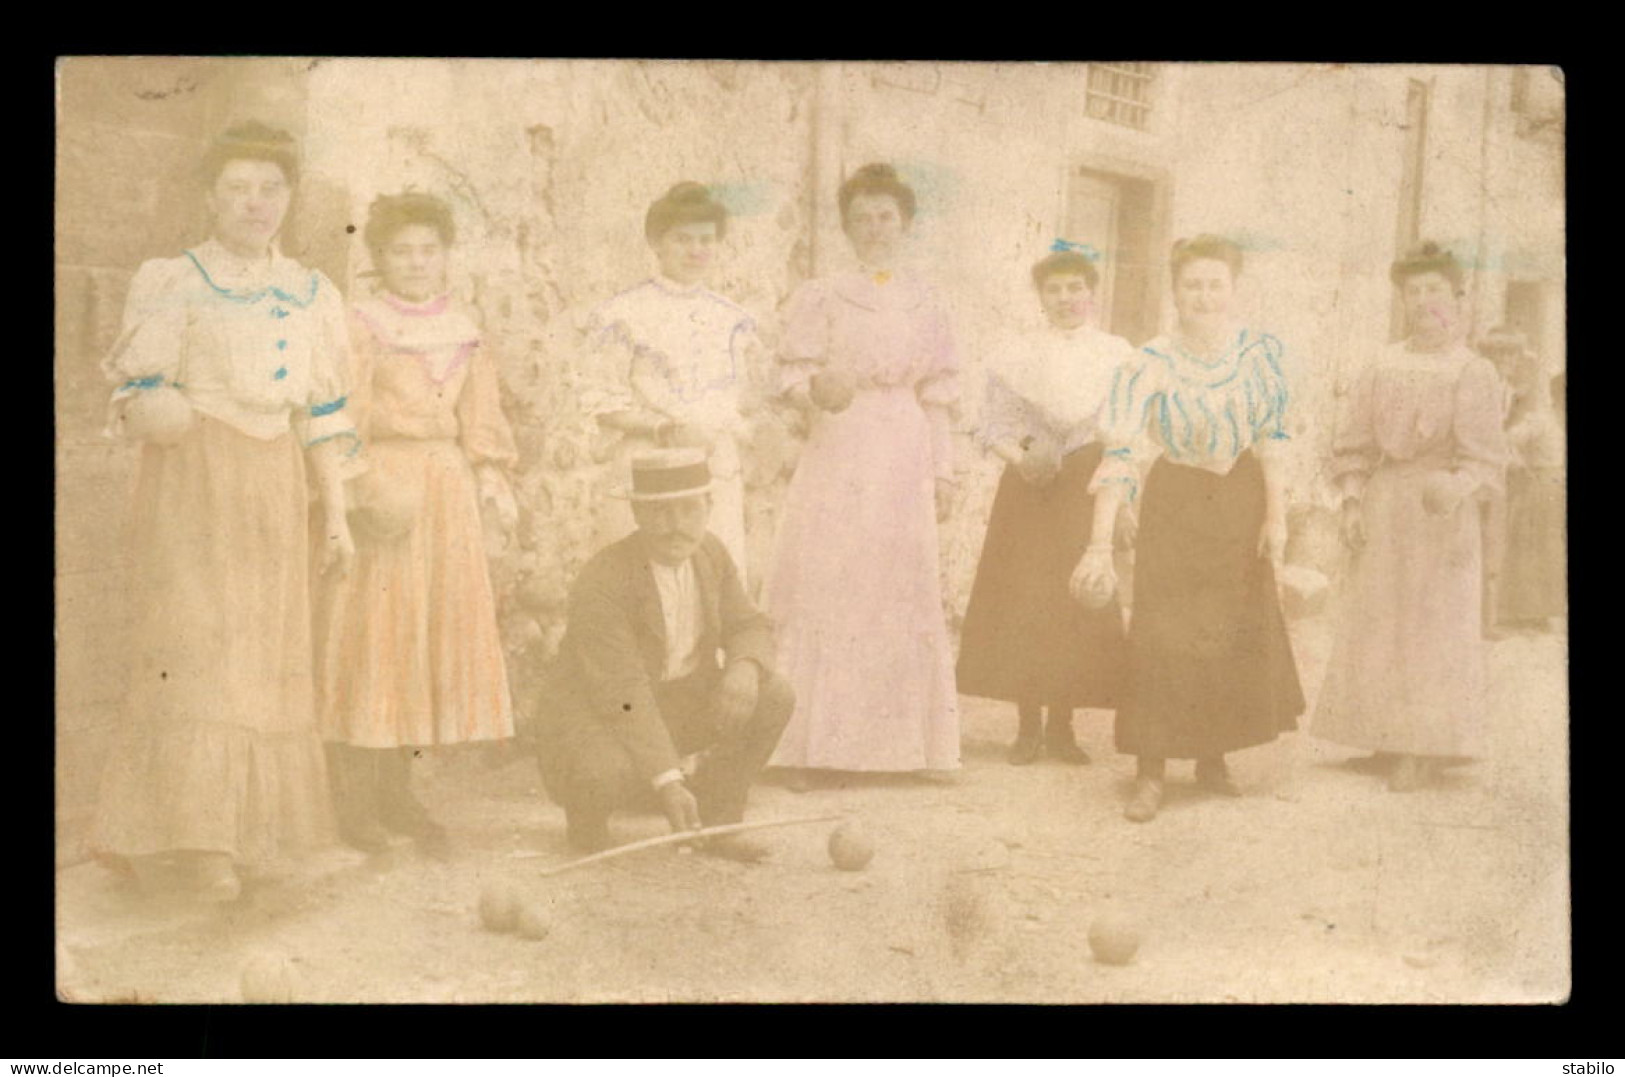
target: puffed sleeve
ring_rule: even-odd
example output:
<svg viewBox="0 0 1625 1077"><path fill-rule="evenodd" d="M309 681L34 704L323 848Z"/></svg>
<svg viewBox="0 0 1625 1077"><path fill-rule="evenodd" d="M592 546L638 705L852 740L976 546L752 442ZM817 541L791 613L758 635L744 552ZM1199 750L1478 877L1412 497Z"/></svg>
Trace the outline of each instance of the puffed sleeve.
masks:
<svg viewBox="0 0 1625 1077"><path fill-rule="evenodd" d="M578 362L572 379L582 411L593 419L634 409L636 405L631 388L631 379L636 351L635 344L614 300L596 307L586 319Z"/></svg>
<svg viewBox="0 0 1625 1077"><path fill-rule="evenodd" d="M976 444L986 452L991 452L1000 442L1019 441L1026 433L1026 408L1023 399L1006 385L1002 377L994 371L987 378L980 423L974 433Z"/></svg>
<svg viewBox="0 0 1625 1077"><path fill-rule="evenodd" d="M144 261L132 279L125 304L120 336L102 364L103 372L116 387L112 398L115 402L136 392L180 383L186 339L186 298L183 286L190 267L183 258Z"/></svg>
<svg viewBox="0 0 1625 1077"><path fill-rule="evenodd" d="M314 319L310 398L301 414L296 412L295 425L307 449L331 442L339 444L340 473L345 477L360 473L360 437L349 409L349 394L353 376L353 362L348 320L337 289L323 274L316 273L316 294L310 312Z"/></svg>
<svg viewBox="0 0 1625 1077"><path fill-rule="evenodd" d="M1502 385L1496 370L1488 360L1475 356L1463 369L1456 388L1452 429L1455 446L1455 471L1469 480L1471 495L1503 492L1507 447L1503 424Z"/></svg>
<svg viewBox="0 0 1625 1077"><path fill-rule="evenodd" d="M1248 349L1250 362L1247 401L1249 425L1252 431L1254 453L1265 460L1281 455L1290 436L1286 426L1287 411L1290 398L1289 383L1283 368L1284 347L1276 337L1264 333Z"/></svg>
<svg viewBox="0 0 1625 1077"><path fill-rule="evenodd" d="M1334 435L1330 476L1339 501L1357 500L1362 496L1366 481L1380 459L1381 452L1377 439L1373 404L1376 367L1368 366L1359 375L1344 403Z"/></svg>
<svg viewBox="0 0 1625 1077"><path fill-rule="evenodd" d="M782 320L776 390L779 395L785 395L799 388L805 389L814 373L828 362L830 343L830 300L827 288L820 281L808 281L801 285L787 301Z"/></svg>
<svg viewBox="0 0 1625 1077"><path fill-rule="evenodd" d="M1138 494L1141 476L1161 453L1161 446L1150 437L1147 429L1152 409L1160 405L1165 409L1166 393L1160 374L1161 368L1158 359L1143 350L1126 357L1114 374L1111 391L1101 419L1100 430L1104 456L1089 484L1090 493L1096 493L1109 483L1126 486L1126 500L1132 502Z"/></svg>
<svg viewBox="0 0 1625 1077"><path fill-rule="evenodd" d="M512 429L502 409L499 378L495 361L483 340L475 344L469 367L469 372L456 406L460 440L465 455L472 464L493 463L511 466L517 463L518 451Z"/></svg>
<svg viewBox="0 0 1625 1077"><path fill-rule="evenodd" d="M925 352L925 364L915 390L930 424L934 466L938 478L951 478L954 472L952 426L958 412L960 393L958 372L959 362L947 315L940 305L934 302L930 306L922 342Z"/></svg>

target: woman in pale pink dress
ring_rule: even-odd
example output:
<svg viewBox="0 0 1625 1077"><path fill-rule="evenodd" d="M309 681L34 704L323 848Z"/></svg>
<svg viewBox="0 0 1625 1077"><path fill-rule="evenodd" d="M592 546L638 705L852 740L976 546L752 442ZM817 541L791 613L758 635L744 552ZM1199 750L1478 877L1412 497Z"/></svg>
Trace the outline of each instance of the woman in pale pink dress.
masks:
<svg viewBox="0 0 1625 1077"><path fill-rule="evenodd" d="M950 422L958 397L957 362L944 305L928 283L896 269L896 258L915 211L915 196L888 165L868 165L843 184L839 198L843 223L862 268L804 284L788 301L781 347L782 393L809 417L809 438L787 493L773 574L768 578L765 605L780 627L780 660L799 702L772 761L777 766L807 770L918 772L931 775L959 767L960 751L953 654L942 610L937 524L947 509L952 489Z"/></svg>
<svg viewBox="0 0 1625 1077"><path fill-rule="evenodd" d="M1391 277L1401 294L1409 326L1408 338L1383 350L1361 374L1335 440L1334 472L1342 498L1343 537L1353 553L1329 669L1320 694L1313 727L1317 737L1375 752L1392 765L1389 788L1405 792L1426 783L1446 761L1481 755L1484 741L1484 657L1481 631L1482 551L1479 499L1501 488L1505 451L1500 383L1494 367L1464 344L1463 271L1450 254L1429 243L1393 265Z"/></svg>
<svg viewBox="0 0 1625 1077"><path fill-rule="evenodd" d="M447 254L454 237L450 209L433 195L408 193L374 201L364 235L384 284L375 296L356 302L350 314L355 353L351 406L371 467L352 487L358 556L353 573L320 590L316 618L317 677L322 735L327 742L341 833L350 844L372 852L385 847L389 830L412 837L431 855L445 855L448 836L410 790L410 761L429 747L497 740L513 736L512 708L484 548L480 502L487 499L509 520L514 510L504 468L517 460L516 444L501 408L497 371L477 325L446 291Z"/></svg>

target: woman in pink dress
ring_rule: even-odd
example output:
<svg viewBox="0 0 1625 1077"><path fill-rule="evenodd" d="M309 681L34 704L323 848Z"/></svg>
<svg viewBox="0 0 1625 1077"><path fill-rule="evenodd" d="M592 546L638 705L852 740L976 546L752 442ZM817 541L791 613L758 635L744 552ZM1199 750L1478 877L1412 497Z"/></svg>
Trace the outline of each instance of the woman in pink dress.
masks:
<svg viewBox="0 0 1625 1077"><path fill-rule="evenodd" d="M953 485L950 424L958 397L957 362L945 307L931 285L896 268L896 260L915 211L915 195L888 165L867 165L846 181L838 194L843 224L861 268L804 284L787 303L781 349L781 390L809 419L809 437L788 491L765 605L778 624L781 665L794 687L799 704L771 762L787 768L932 773L959 767L959 727L952 650L942 610L937 523L946 512Z"/></svg>
<svg viewBox="0 0 1625 1077"><path fill-rule="evenodd" d="M320 591L316 635L320 719L328 750L341 832L350 844L371 852L387 845L387 830L411 836L432 855L444 854L447 835L410 791L409 762L425 747L504 739L513 735L512 709L483 540L480 501L489 500L510 519L514 503L503 469L518 459L514 439L502 411L496 368L474 321L446 292L446 260L454 235L450 208L433 196L412 193L378 198L372 205L364 235L384 285L377 295L353 305L350 332L355 345L351 409L365 443L370 470L353 485L358 557L352 574Z"/></svg>
<svg viewBox="0 0 1625 1077"><path fill-rule="evenodd" d="M1329 668L1318 699L1313 730L1321 738L1391 757L1390 789L1406 792L1423 784L1449 759L1481 754L1485 708L1482 626L1482 536L1478 500L1501 488L1505 452L1500 381L1492 364L1467 348L1462 310L1463 270L1450 254L1428 243L1392 266L1391 278L1401 294L1409 326L1408 338L1383 350L1361 374L1335 440L1334 472L1342 498L1342 533L1353 554Z"/></svg>
<svg viewBox="0 0 1625 1077"><path fill-rule="evenodd" d="M132 507L129 591L133 606L130 683L123 722L110 749L95 821L94 850L153 890L178 886L207 901L231 901L241 892L237 868L329 842L333 824L312 692L310 584L319 564L342 569L353 555L342 480L359 466L345 380L348 350L342 297L327 277L283 256L275 245L299 175L294 144L286 133L252 122L226 132L209 150L202 169L213 236L177 257L145 261L131 282L121 336L104 367L114 381L113 430L143 442ZM322 506L313 565L308 501L314 485Z"/></svg>

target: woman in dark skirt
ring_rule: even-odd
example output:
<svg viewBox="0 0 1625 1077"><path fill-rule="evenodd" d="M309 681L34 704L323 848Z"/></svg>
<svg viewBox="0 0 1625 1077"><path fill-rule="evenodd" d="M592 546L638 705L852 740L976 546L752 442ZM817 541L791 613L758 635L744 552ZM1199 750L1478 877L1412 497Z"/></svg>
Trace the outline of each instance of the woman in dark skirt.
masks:
<svg viewBox="0 0 1625 1077"><path fill-rule="evenodd" d="M1137 779L1125 816L1137 822L1152 820L1161 804L1166 759L1195 758L1198 785L1224 795L1240 795L1226 765L1225 753L1267 742L1296 726L1305 704L1277 595L1274 570L1286 545L1285 503L1277 465L1288 395L1278 339L1236 326L1229 313L1242 258L1239 247L1216 236L1176 243L1171 260L1179 329L1145 344L1136 362L1120 371L1105 418L1106 459L1092 483L1096 496L1093 539L1072 577L1072 593L1087 604L1106 601L1116 586L1111 553L1118 502L1135 498L1142 468L1152 460L1139 513L1134 610L1129 635L1129 674L1116 725L1117 748L1138 757Z"/></svg>
<svg viewBox="0 0 1625 1077"><path fill-rule="evenodd" d="M1031 270L1048 325L1010 338L1000 349L989 377L979 437L984 448L1007 462L996 496L963 627L957 682L960 693L1016 703L1020 726L1009 760L1018 765L1033 763L1043 753L1067 763L1087 764L1090 757L1075 743L1072 721L1074 707L1115 708L1125 654L1122 613L1115 599L1092 611L1071 600L1066 584L1089 539L1095 500L1088 486L1103 457L1098 422L1117 368L1135 355L1127 341L1090 326L1098 270L1084 254L1064 249L1038 262Z"/></svg>

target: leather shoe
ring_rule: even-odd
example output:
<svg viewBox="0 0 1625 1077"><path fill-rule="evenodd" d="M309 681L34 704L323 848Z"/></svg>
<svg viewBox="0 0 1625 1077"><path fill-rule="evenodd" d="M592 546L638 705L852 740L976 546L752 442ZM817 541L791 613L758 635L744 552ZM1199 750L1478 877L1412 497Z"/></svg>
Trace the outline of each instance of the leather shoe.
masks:
<svg viewBox="0 0 1625 1077"><path fill-rule="evenodd" d="M1050 740L1045 747L1045 751L1048 757L1063 763L1074 765L1087 765L1091 763L1091 757L1073 740L1069 738L1064 740Z"/></svg>
<svg viewBox="0 0 1625 1077"><path fill-rule="evenodd" d="M1208 792L1228 797L1240 797L1242 793L1240 788L1230 775L1227 766L1221 761L1210 763L1205 760L1198 760L1196 767L1196 783L1198 787Z"/></svg>
<svg viewBox="0 0 1625 1077"><path fill-rule="evenodd" d="M365 823L359 822L351 822L340 826L340 835L345 842L354 848L369 854L375 854L387 850L390 846L389 835L378 822L369 821Z"/></svg>
<svg viewBox="0 0 1625 1077"><path fill-rule="evenodd" d="M1037 735L1024 735L1018 737L1011 747L1009 755L1009 762L1014 765L1028 765L1033 763L1039 758L1043 751L1043 743Z"/></svg>
<svg viewBox="0 0 1625 1077"><path fill-rule="evenodd" d="M1163 789L1162 781L1150 778L1141 778L1136 780L1133 794L1125 810L1125 819L1136 822L1146 822L1154 819L1161 804Z"/></svg>

